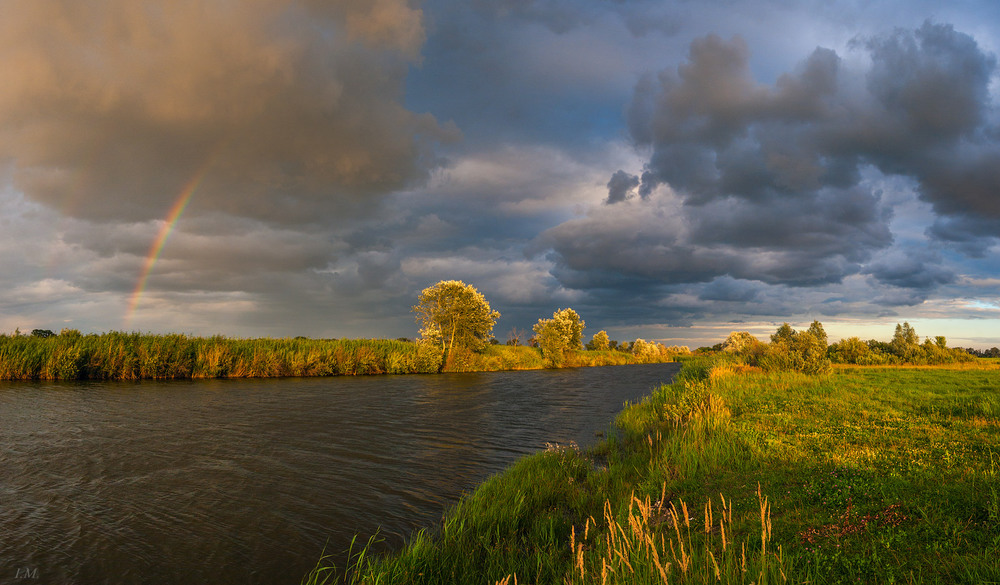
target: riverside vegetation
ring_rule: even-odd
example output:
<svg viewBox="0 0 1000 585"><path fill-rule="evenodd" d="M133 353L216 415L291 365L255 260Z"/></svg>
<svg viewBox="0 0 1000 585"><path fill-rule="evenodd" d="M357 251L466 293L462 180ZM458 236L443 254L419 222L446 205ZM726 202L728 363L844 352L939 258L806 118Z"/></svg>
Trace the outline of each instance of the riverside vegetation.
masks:
<svg viewBox="0 0 1000 585"><path fill-rule="evenodd" d="M357 375L436 373L440 371L488 371L548 368L538 347L493 344L476 352L457 347L445 362L443 351L432 345L404 340L318 340L301 338L287 339L240 339L215 336L206 338L176 334L158 335L118 332L84 335L74 330L64 330L60 334L48 336L13 334L0 334L0 380L119 380ZM585 350L567 351L561 367L633 364L672 360L681 351L664 349L652 355L613 350Z"/></svg>
<svg viewBox="0 0 1000 585"><path fill-rule="evenodd" d="M987 583L1000 581L1000 360L976 359L936 365L859 366L843 364L803 367L803 355L761 360L763 356L796 351L779 333L766 348L751 344L686 361L676 379L620 413L606 439L584 451L574 446L551 446L493 477L447 512L439 528L417 532L403 550L388 556L369 556L367 545L352 551L345 572L321 561L303 582L514 584L518 583L627 584L681 583Z"/></svg>

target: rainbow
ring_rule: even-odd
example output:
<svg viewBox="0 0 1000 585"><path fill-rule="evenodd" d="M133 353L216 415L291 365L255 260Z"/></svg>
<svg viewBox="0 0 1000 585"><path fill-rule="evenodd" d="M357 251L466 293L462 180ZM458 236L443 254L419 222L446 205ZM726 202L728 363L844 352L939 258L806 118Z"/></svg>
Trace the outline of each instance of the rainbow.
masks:
<svg viewBox="0 0 1000 585"><path fill-rule="evenodd" d="M124 319L124 329L128 329L135 314L153 268L162 252L166 242L195 192L207 173L214 157L210 157L208 161L199 169L183 188L172 206L148 252L140 276L132 293Z"/></svg>

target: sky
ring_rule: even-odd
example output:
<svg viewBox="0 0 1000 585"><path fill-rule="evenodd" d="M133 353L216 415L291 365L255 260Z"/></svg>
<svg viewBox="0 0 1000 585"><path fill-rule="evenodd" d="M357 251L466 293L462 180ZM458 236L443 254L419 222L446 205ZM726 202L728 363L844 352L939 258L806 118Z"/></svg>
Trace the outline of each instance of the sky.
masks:
<svg viewBox="0 0 1000 585"><path fill-rule="evenodd" d="M987 348L1000 343L1000 2L983 1L867 0L103 0L5 0L0 6L0 332L73 329L251 337L416 337L412 307L420 290L442 279L472 283L502 315L493 332L502 341L563 307L573 307L586 322L585 339L604 328L614 340L644 339L695 347L721 342L731 330L747 330L763 339L785 321L800 329L819 319L831 338L889 339L898 322L909 321L921 336L945 335L951 346Z"/></svg>

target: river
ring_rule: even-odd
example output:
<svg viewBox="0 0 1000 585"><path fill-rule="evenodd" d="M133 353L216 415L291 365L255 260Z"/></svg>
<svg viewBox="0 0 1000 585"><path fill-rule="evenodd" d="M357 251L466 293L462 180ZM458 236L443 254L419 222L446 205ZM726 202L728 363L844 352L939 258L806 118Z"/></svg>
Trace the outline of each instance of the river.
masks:
<svg viewBox="0 0 1000 585"><path fill-rule="evenodd" d="M445 509L466 492L519 457L543 449L546 443L592 443L627 401L636 401L677 373L677 363L517 372L398 376L150 382L0 383L0 583L91 584L298 583L325 549L341 554L356 534L363 540L378 531L381 550L398 548L415 529L438 525Z"/></svg>

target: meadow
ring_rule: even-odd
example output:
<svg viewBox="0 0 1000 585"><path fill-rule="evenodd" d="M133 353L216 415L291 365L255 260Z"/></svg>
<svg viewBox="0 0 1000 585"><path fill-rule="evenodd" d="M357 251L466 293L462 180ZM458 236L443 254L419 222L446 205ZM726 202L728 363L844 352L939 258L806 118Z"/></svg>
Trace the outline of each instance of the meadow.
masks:
<svg viewBox="0 0 1000 585"><path fill-rule="evenodd" d="M197 337L180 334L160 335L118 332L84 335L72 330L65 330L57 335L0 334L0 380L119 380L319 376L435 373L442 371L490 371L547 368L539 348L523 346L490 345L480 352L456 350L444 364L441 348L405 340L274 338L240 339L220 336ZM565 367L671 361L674 356L667 354L651 356L618 351L577 350L567 352Z"/></svg>
<svg viewBox="0 0 1000 585"><path fill-rule="evenodd" d="M769 372L728 359L688 360L675 382L657 389L646 399L621 411L606 439L589 449L554 445L488 480L445 515L440 526L416 533L406 548L391 556L370 557L366 543L357 542L348 567L335 568L321 561L304 582L395 583L595 583L1000 583L1000 363L994 360L916 367L835 366L824 376L788 371Z"/></svg>

